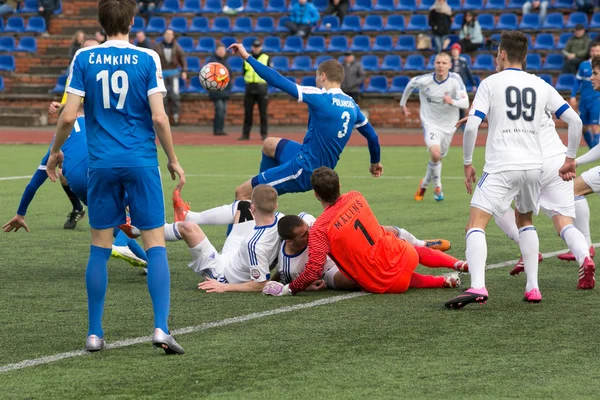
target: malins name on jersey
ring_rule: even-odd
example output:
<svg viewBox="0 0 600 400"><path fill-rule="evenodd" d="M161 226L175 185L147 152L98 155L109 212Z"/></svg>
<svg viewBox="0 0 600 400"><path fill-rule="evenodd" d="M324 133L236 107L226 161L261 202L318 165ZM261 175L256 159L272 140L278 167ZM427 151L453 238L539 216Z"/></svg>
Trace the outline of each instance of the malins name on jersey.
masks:
<svg viewBox="0 0 600 400"><path fill-rule="evenodd" d="M349 207L338 219L334 224L334 227L339 230L340 229L349 222L353 220L356 215L364 206L358 197Z"/></svg>
<svg viewBox="0 0 600 400"><path fill-rule="evenodd" d="M336 106L355 109L355 105L354 101L348 100L340 99L333 97L332 100L332 104Z"/></svg>
<svg viewBox="0 0 600 400"><path fill-rule="evenodd" d="M88 60L89 64L98 64L121 65L130 64L134 65L138 64L138 55L134 54L125 54L117 55L113 56L108 54L99 54L96 56L94 52L91 52Z"/></svg>
<svg viewBox="0 0 600 400"><path fill-rule="evenodd" d="M536 135L539 133L535 130L529 129L513 128L511 129L504 129L503 128L502 133L516 133L529 134Z"/></svg>

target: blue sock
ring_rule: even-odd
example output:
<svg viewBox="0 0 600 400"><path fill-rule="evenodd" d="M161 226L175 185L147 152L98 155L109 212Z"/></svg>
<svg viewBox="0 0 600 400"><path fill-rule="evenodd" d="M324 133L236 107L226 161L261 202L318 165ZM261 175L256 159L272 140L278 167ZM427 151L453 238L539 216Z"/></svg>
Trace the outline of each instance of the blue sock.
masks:
<svg viewBox="0 0 600 400"><path fill-rule="evenodd" d="M593 148L594 146L593 139L594 141L591 131L588 130L588 131L583 132L583 137L588 147Z"/></svg>
<svg viewBox="0 0 600 400"><path fill-rule="evenodd" d="M113 243L116 246L125 246L129 248L136 256L147 262L148 261L147 256L145 252L136 240L129 238L126 234L119 230Z"/></svg>
<svg viewBox="0 0 600 400"><path fill-rule="evenodd" d="M600 134L594 134L593 137L593 145L594 147L600 143Z"/></svg>
<svg viewBox="0 0 600 400"><path fill-rule="evenodd" d="M262 154L262 158L261 160L259 173L261 173L267 170L278 166L279 164L275 159L270 157L263 153Z"/></svg>
<svg viewBox="0 0 600 400"><path fill-rule="evenodd" d="M148 262L148 270L147 283L149 292L152 300L154 313L155 327L162 329L165 333L169 333L168 326L168 320L170 305L170 276L166 250L165 247L156 246L147 250Z"/></svg>
<svg viewBox="0 0 600 400"><path fill-rule="evenodd" d="M86 273L86 286L88 298L88 311L89 325L88 336L94 334L101 338L104 337L102 326L102 319L104 308L104 304L108 281L107 264L111 254L111 249L103 248L91 245L89 258Z"/></svg>

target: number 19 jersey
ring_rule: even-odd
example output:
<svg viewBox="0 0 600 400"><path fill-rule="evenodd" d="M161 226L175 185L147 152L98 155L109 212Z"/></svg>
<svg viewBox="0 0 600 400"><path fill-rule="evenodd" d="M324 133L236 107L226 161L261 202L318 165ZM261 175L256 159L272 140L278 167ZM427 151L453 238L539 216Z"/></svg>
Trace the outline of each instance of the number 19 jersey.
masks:
<svg viewBox="0 0 600 400"><path fill-rule="evenodd" d="M554 88L538 77L518 69L506 69L483 80L478 88L470 115L479 116L483 121L487 114L488 122L488 132L486 144L484 172L491 173L514 170L521 171L535 169L541 169L543 161L542 146L540 140L540 128L546 111L556 114L557 118L570 107Z"/></svg>
<svg viewBox="0 0 600 400"><path fill-rule="evenodd" d="M158 163L151 109L148 98L151 94L160 93L166 94L159 56L152 50L136 47L125 41L112 40L100 45L82 49L77 52L71 65L67 92L86 98L84 102L90 168L147 167L157 167Z"/></svg>

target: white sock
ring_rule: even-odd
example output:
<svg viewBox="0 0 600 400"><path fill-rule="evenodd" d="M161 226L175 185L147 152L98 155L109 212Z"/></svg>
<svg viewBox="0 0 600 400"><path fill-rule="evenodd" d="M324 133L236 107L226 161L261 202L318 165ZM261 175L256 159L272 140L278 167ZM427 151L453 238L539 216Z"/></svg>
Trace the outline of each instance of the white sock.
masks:
<svg viewBox="0 0 600 400"><path fill-rule="evenodd" d="M529 291L535 288L539 288L538 283L538 265L539 261L538 257L539 249L539 240L536 229L531 225L525 226L519 229L519 245L524 264L524 268L527 278L526 291Z"/></svg>
<svg viewBox="0 0 600 400"><path fill-rule="evenodd" d="M494 216L495 221L499 228L512 240L517 243L519 242L519 231L516 222L514 211L511 207L502 217Z"/></svg>
<svg viewBox="0 0 600 400"><path fill-rule="evenodd" d="M191 221L199 225L226 225L234 223L234 217L237 211L237 207L238 201L234 202L234 203L217 207L201 212L195 212L189 211L186 216L185 221Z"/></svg>
<svg viewBox="0 0 600 400"><path fill-rule="evenodd" d="M418 246L423 247L425 246L425 242L426 241L417 239L416 237L409 232L403 229L396 227L394 228L398 231L397 232L396 236L408 242L409 243L413 246Z"/></svg>
<svg viewBox="0 0 600 400"><path fill-rule="evenodd" d="M164 225L164 229L165 241L169 242L182 240L179 230L177 221L176 223L168 223Z"/></svg>
<svg viewBox="0 0 600 400"><path fill-rule="evenodd" d="M590 257L589 248L586 241L584 236L575 226L571 225L567 225L562 229L560 233L560 237L565 241L571 252L577 260L580 266L584 263L585 258Z"/></svg>
<svg viewBox="0 0 600 400"><path fill-rule="evenodd" d="M471 288L476 289L480 289L485 287L485 270L487 255L487 246L485 232L483 229L473 228L467 231L466 236L466 260L469 266L469 272L471 279Z"/></svg>
<svg viewBox="0 0 600 400"><path fill-rule="evenodd" d="M432 181L435 175L436 167L440 164L438 163L434 163L430 161L429 161L425 176L423 180L422 187L426 188L428 184Z"/></svg>
<svg viewBox="0 0 600 400"><path fill-rule="evenodd" d="M441 180L442 164L441 160L436 164L434 164L433 169L433 182L435 187L442 187Z"/></svg>
<svg viewBox="0 0 600 400"><path fill-rule="evenodd" d="M575 226L584 236L587 242L588 249L592 243L591 239L589 223L590 217L590 211L589 206L587 200L584 196L575 196L575 205L576 217L573 221Z"/></svg>

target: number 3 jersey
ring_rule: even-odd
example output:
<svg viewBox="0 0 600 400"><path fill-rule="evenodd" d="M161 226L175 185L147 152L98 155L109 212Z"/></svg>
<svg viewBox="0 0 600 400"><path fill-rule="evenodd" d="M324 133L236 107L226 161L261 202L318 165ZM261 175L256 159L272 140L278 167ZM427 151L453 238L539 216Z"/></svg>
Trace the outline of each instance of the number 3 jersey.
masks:
<svg viewBox="0 0 600 400"><path fill-rule="evenodd" d="M513 170L521 171L542 168L543 156L540 134L542 122L546 117L545 112L556 113L557 119L569 107L560 94L550 85L538 77L518 69L506 69L487 78L482 81L477 91L470 114L483 119L488 118L488 132L485 153L485 159L484 172L491 173Z"/></svg>
<svg viewBox="0 0 600 400"><path fill-rule="evenodd" d="M87 98L84 102L90 168L145 167L157 167L158 162L149 96L156 93L166 94L159 57L153 50L136 47L126 41L112 40L100 45L82 49L77 52L70 67L68 93Z"/></svg>

